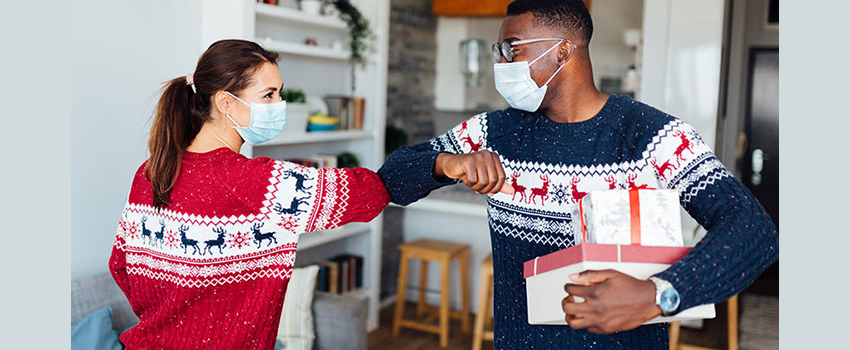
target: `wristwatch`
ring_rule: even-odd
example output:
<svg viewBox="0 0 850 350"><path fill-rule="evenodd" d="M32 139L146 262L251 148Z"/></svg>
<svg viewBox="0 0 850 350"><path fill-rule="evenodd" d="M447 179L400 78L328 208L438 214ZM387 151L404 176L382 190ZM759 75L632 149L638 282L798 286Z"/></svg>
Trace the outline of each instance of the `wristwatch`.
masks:
<svg viewBox="0 0 850 350"><path fill-rule="evenodd" d="M676 313L680 304L680 295L670 282L656 277L651 277L648 279L656 285L656 291L655 302L662 311L663 316L669 316Z"/></svg>

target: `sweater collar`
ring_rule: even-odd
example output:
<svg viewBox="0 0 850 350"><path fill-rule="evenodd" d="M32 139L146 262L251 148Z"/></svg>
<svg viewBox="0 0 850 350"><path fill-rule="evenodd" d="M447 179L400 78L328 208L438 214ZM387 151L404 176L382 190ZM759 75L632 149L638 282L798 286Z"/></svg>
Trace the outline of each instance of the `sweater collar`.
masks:
<svg viewBox="0 0 850 350"><path fill-rule="evenodd" d="M219 155L226 154L230 153L231 154L235 152L226 147L222 147L207 152L199 153L188 151L188 150L183 152L183 159L206 159L214 157Z"/></svg>
<svg viewBox="0 0 850 350"><path fill-rule="evenodd" d="M595 129L605 124L610 124L611 127L617 130L619 129L617 116L619 115L620 107L620 102L623 96L611 94L601 110L596 115L589 119L581 122L569 123L561 123L553 121L540 112L528 113L527 117L535 122L538 128L559 135L578 135Z"/></svg>

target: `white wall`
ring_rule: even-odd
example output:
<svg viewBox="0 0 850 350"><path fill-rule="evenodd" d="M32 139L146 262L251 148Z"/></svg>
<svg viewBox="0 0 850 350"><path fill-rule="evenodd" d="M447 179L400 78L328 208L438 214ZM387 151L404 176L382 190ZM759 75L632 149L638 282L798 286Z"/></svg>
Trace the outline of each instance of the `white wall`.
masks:
<svg viewBox="0 0 850 350"><path fill-rule="evenodd" d="M147 157L146 145L150 119L161 83L193 71L202 48L200 44L200 0L171 1L167 0L93 0L86 2L75 21L82 35L74 37L77 57L73 72L75 102L71 103L72 133L71 153L73 162L71 180L72 206L71 259L71 280L109 271L107 265L118 219L128 194L135 171Z"/></svg>
<svg viewBox="0 0 850 350"><path fill-rule="evenodd" d="M492 64L489 46L497 40L502 18L476 18L448 17L440 16L437 21L436 40L436 48L435 107L442 111L467 111L483 109L492 110L507 108L507 104L495 89ZM460 69L460 42L467 39L481 39L487 43L487 58L485 68L486 72L481 85L476 87L466 87L465 79Z"/></svg>
<svg viewBox="0 0 850 350"><path fill-rule="evenodd" d="M643 28L643 63L641 87L641 101L690 123L695 128L710 147L714 147L716 134L719 97L723 26L725 0L692 1L688 0L645 0ZM694 220L683 211L683 232L687 243L698 225Z"/></svg>
<svg viewBox="0 0 850 350"><path fill-rule="evenodd" d="M635 52L624 43L623 32L627 29L641 29L643 19L643 0L593 0L591 8L591 15L594 26L594 31L589 48L596 86L600 87L601 77L617 77L624 78L629 65L635 64Z"/></svg>

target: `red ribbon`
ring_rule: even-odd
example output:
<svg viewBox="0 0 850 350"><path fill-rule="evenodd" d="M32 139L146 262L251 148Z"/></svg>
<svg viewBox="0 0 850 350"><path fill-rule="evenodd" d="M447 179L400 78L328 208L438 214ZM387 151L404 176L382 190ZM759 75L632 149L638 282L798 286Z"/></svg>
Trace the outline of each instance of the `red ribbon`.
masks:
<svg viewBox="0 0 850 350"><path fill-rule="evenodd" d="M655 190L644 184L640 186L629 189L630 224L631 240L631 245L641 245L641 232L640 209L639 190ZM579 201L580 218L583 241L583 243L587 243L587 230L583 212L583 201Z"/></svg>

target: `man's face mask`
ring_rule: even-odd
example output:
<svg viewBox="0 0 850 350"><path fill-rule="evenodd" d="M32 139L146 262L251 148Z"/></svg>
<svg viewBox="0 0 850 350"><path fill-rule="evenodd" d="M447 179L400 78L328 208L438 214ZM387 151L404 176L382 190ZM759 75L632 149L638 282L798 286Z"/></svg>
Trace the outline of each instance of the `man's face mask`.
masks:
<svg viewBox="0 0 850 350"><path fill-rule="evenodd" d="M249 126L245 127L240 126L235 120L228 115L226 116L237 126L232 126L248 144L254 145L269 141L281 133L286 121L286 101L271 103L247 103L226 90L225 92L244 104L249 106L251 117Z"/></svg>
<svg viewBox="0 0 850 350"><path fill-rule="evenodd" d="M547 91L548 84L563 67L563 64L554 72L542 87L538 87L536 83L531 77L530 66L559 46L566 39L556 38L540 38L512 42L504 41L501 45L493 44L494 66L495 87L511 107L530 112L537 111ZM521 45L541 41L559 41L554 45L530 62L524 61L513 62L513 46ZM576 46L568 41L572 47L567 58L571 56ZM497 63L503 56L508 63Z"/></svg>

